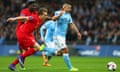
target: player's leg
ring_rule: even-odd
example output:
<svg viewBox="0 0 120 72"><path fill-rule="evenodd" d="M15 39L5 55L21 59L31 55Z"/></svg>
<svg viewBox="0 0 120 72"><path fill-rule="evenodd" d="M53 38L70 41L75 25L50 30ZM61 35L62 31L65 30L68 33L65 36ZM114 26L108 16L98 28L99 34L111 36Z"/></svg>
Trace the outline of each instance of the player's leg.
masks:
<svg viewBox="0 0 120 72"><path fill-rule="evenodd" d="M63 50L62 48L62 55L65 62L69 70L70 69L72 68L72 64L71 64L68 52L68 48L64 48Z"/></svg>
<svg viewBox="0 0 120 72"><path fill-rule="evenodd" d="M30 35L25 35L20 39L18 38L21 45L21 46L25 48L30 48L28 50L18 56L20 64L23 65L24 63L23 57L24 58L33 54L37 51L42 50L43 50L44 46L45 45L41 45L41 47L35 40L34 36L32 34Z"/></svg>
<svg viewBox="0 0 120 72"><path fill-rule="evenodd" d="M17 70L16 69L16 66L19 62L18 58L16 58L9 66L8 68L13 71ZM25 67L23 65L19 65L21 66L21 70L25 70ZM24 62L25 58L24 60L23 58L23 64Z"/></svg>
<svg viewBox="0 0 120 72"><path fill-rule="evenodd" d="M25 52L20 54L18 57L19 63L22 69L24 66L24 59L28 56L33 54L34 52L35 54L35 49L32 47L31 46L35 44L35 40L32 41L31 37L25 36L24 35L24 39L22 36L22 39L18 39L19 41L20 47L24 49L25 50L27 50Z"/></svg>
<svg viewBox="0 0 120 72"><path fill-rule="evenodd" d="M29 47L25 47L23 43L25 43L23 41L19 40L19 48L21 53L19 54L24 54L28 49L29 51ZM20 60L19 62L20 58L19 60L20 55L19 57L18 55L18 61L20 65L20 70L26 70L26 68L24 66L25 58L22 59L23 64L21 64Z"/></svg>
<svg viewBox="0 0 120 72"><path fill-rule="evenodd" d="M24 63L26 57L34 53L35 53L35 52L34 48L30 48L26 51L21 53L12 63L12 64L9 65L9 69L13 71L17 70L16 69L15 67L17 63L18 64L19 63L21 67L21 70L25 70Z"/></svg>
<svg viewBox="0 0 120 72"><path fill-rule="evenodd" d="M15 71L16 71L16 64L18 64L18 59L16 58L8 67L10 70Z"/></svg>
<svg viewBox="0 0 120 72"><path fill-rule="evenodd" d="M53 54L56 55L57 55L57 50L54 48L49 48L45 47L44 51L45 49L45 53L44 53L47 57L47 61L45 63L45 60L43 64L45 65L43 66L49 66L47 65L51 66L49 63L50 60Z"/></svg>
<svg viewBox="0 0 120 72"><path fill-rule="evenodd" d="M63 54L62 55L65 62L67 66L70 71L78 71L78 69L73 67L71 63L68 51L68 48L64 48L63 50L62 48L62 52Z"/></svg>
<svg viewBox="0 0 120 72"><path fill-rule="evenodd" d="M20 70L26 70L26 68L24 66L20 65ZM27 50L21 49L21 53L23 53L24 55L25 51L26 51L30 48L27 48ZM23 65L26 59L25 57L23 60Z"/></svg>
<svg viewBox="0 0 120 72"><path fill-rule="evenodd" d="M24 50L26 48L30 48L25 50L28 50L18 56L19 64L22 66L20 67L24 67L24 59L28 56L32 55L33 54L37 51L40 51L44 49L44 45L42 45L40 46L35 40L34 36L32 34L30 35L23 35L22 37L18 38L18 40L22 47L24 47Z"/></svg>
<svg viewBox="0 0 120 72"><path fill-rule="evenodd" d="M45 66L50 66L46 64L48 64L48 62L47 55L45 51L42 51L41 54L44 64L43 62L44 67ZM44 44L43 42L39 42L39 41L37 42L41 45L45 45Z"/></svg>
<svg viewBox="0 0 120 72"><path fill-rule="evenodd" d="M65 42L65 38L63 37L59 37L58 35L57 39L57 43L56 41L58 50L61 50L64 61L70 71L78 71L78 69L73 67L71 63L69 55L67 46Z"/></svg>
<svg viewBox="0 0 120 72"><path fill-rule="evenodd" d="M56 45L56 49L57 48L59 52L61 52L64 60L69 70L70 69L72 68L72 65L70 61L68 53L68 49L64 47L67 47L65 43L65 39L62 38L58 36L57 38L56 36L56 42L55 40ZM64 48L64 49L63 50L63 48Z"/></svg>
<svg viewBox="0 0 120 72"><path fill-rule="evenodd" d="M37 51L33 48L29 48L28 50L18 56L19 63L20 65L22 70L25 70L24 63L24 59L29 56L35 53Z"/></svg>
<svg viewBox="0 0 120 72"><path fill-rule="evenodd" d="M21 66L24 67L24 58L25 58L33 54L37 51L40 51L44 49L44 46L40 46L36 41L32 47L31 47L26 51L18 56L18 59ZM28 44L27 47L28 49Z"/></svg>
<svg viewBox="0 0 120 72"><path fill-rule="evenodd" d="M16 66L19 62L18 58L16 58L9 66L8 68L13 71L17 70L16 69ZM23 49L21 48L19 48L21 52L19 53L23 53ZM24 67L23 69L25 69ZM19 47L20 47L20 46L19 45Z"/></svg>
<svg viewBox="0 0 120 72"><path fill-rule="evenodd" d="M19 52L24 54L26 50L27 51L28 50L22 49L25 47L21 48L20 46L19 50L21 51ZM25 62L25 58L24 57L24 61L23 64ZM27 49L29 49L28 47Z"/></svg>
<svg viewBox="0 0 120 72"><path fill-rule="evenodd" d="M48 61L52 60L51 59L53 54L57 55L56 54L55 42L53 41L49 41L51 42L46 42L46 45L48 49Z"/></svg>
<svg viewBox="0 0 120 72"><path fill-rule="evenodd" d="M52 55L54 52L55 51L54 42L50 41L51 42L45 42L46 46L44 50L46 51L44 53L43 51L43 56L44 54L47 58L46 62L45 60L43 64L45 66L52 66L49 64L48 63L52 57Z"/></svg>
<svg viewBox="0 0 120 72"><path fill-rule="evenodd" d="M52 65L48 64L48 56L49 58L48 52L44 52L46 51L42 52L42 57L44 62L43 63L44 66L50 66Z"/></svg>

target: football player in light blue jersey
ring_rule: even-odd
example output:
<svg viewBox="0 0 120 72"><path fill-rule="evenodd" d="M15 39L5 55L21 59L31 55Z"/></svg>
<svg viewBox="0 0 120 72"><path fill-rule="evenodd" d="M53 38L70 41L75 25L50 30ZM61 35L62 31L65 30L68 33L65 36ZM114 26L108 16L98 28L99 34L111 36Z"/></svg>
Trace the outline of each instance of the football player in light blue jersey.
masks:
<svg viewBox="0 0 120 72"><path fill-rule="evenodd" d="M46 55L47 55L48 59L48 60L45 61L43 65L46 66L50 66L50 64L48 64L49 59L51 59L51 55L54 51L55 53L55 46L53 45L55 45L53 41L53 36L55 29L55 24L56 26L55 21L51 20L47 21L42 25L42 27L40 29L41 40L45 43L46 47L45 49L47 49L46 52L43 52L43 56ZM44 31L45 29L46 31L47 32ZM45 54L46 53L48 54Z"/></svg>
<svg viewBox="0 0 120 72"><path fill-rule="evenodd" d="M68 52L68 48L65 41L66 39L66 35L68 26L69 24L71 28L77 33L78 37L78 39L81 39L81 35L74 23L73 24L71 16L69 12L71 11L71 5L69 4L63 4L62 9L64 11L66 11L57 19L56 24L57 24L55 29L55 33L54 40L56 44L57 48L57 50L61 51L62 53L63 58L67 66L70 71L77 71L79 70L71 65L73 64L71 64ZM59 14L61 10L55 12L55 16Z"/></svg>
<svg viewBox="0 0 120 72"><path fill-rule="evenodd" d="M52 17L52 19L48 21L47 21L43 24L42 27L40 28L40 31L39 31L41 36L41 39L46 44L46 47L45 50L46 52L44 52L42 53L42 56L44 60L44 64L43 64L44 66L50 66L50 64L48 64L48 61L51 58L51 54L57 54L57 50L55 49L55 45L53 41L53 35L55 30L55 25L57 25L55 24L56 22L54 21L59 18L64 13L64 11L62 11L58 15ZM44 32L44 29L46 29L46 32ZM46 58L46 55L48 58ZM47 60L48 59L48 60Z"/></svg>
<svg viewBox="0 0 120 72"><path fill-rule="evenodd" d="M55 20L59 18L63 13L63 11L61 11L60 14L56 15L57 16L50 17L48 17L52 19L50 20L45 22L40 29L39 32L40 33L42 42L44 42L46 44L46 48L45 49L44 48L45 52L42 52L42 56L44 61L44 64L42 65L46 66L50 66L52 65L48 64L48 62L51 58L51 54L57 54L57 52L54 45L55 45L53 41L53 36L55 29L55 24L56 26L55 21ZM46 32L44 32L44 29L46 29Z"/></svg>

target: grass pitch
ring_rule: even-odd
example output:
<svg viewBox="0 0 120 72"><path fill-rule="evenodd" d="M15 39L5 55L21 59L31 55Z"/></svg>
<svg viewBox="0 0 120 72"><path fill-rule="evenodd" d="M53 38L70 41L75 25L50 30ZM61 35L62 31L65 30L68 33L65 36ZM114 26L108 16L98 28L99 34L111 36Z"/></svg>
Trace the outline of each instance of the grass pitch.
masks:
<svg viewBox="0 0 120 72"><path fill-rule="evenodd" d="M70 59L71 57L71 61L73 65L73 66L79 68L79 71L77 72L108 72L106 68L106 66L107 62L112 61L114 61L117 65L117 70L114 72L120 72L120 58L116 57L80 57L76 56L76 57L71 56ZM57 56L53 56L50 62L51 65L52 63L52 66L50 67L46 67L42 66L43 62L42 58L38 56L31 56L27 58L25 64L26 70L24 71L20 71L19 68L19 63L17 66L17 70L18 68L19 72L69 72L66 66L62 57L61 56L55 57ZM17 57L11 56L7 56L3 57L0 57L0 72L13 72L8 69L8 65Z"/></svg>

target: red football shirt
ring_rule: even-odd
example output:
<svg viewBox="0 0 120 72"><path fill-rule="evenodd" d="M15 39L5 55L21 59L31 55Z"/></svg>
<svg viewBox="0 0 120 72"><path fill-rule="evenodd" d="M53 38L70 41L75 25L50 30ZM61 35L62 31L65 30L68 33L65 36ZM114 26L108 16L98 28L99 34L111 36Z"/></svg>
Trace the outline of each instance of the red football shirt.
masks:
<svg viewBox="0 0 120 72"><path fill-rule="evenodd" d="M29 16L29 20L27 21L22 25L21 26L19 29L19 31L21 34L32 34L36 28L40 27L41 26L43 22L39 17L38 15L32 14L33 15ZM21 33L21 32L22 32L23 33Z"/></svg>
<svg viewBox="0 0 120 72"><path fill-rule="evenodd" d="M20 13L20 16L29 16L33 14L37 15L37 11L29 12L31 11L27 8L23 9L22 9ZM19 19L16 29L17 32L19 28L24 22L23 22L20 20Z"/></svg>

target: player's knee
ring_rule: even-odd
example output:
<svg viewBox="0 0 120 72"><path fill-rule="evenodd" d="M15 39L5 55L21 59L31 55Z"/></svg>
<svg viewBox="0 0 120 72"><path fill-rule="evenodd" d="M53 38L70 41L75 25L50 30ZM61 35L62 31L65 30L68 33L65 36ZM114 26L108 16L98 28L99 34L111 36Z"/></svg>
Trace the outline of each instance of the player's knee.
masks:
<svg viewBox="0 0 120 72"><path fill-rule="evenodd" d="M64 48L63 50L62 48L62 53L68 53L68 51L69 53L68 48Z"/></svg>

